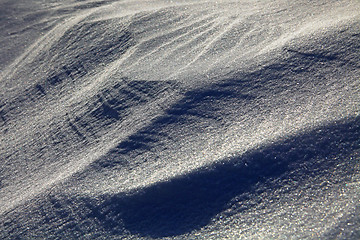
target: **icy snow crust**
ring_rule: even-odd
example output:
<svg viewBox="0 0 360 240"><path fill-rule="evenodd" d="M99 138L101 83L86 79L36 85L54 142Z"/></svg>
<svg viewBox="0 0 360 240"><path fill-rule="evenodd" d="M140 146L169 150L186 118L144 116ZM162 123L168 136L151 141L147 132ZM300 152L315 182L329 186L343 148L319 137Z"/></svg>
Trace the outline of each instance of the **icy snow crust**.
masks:
<svg viewBox="0 0 360 240"><path fill-rule="evenodd" d="M360 11L360 1L210 1L111 1L77 0L51 1L29 0L10 1L2 0L0 4L1 21L0 52L0 239L158 239L360 239L360 234Z"/></svg>

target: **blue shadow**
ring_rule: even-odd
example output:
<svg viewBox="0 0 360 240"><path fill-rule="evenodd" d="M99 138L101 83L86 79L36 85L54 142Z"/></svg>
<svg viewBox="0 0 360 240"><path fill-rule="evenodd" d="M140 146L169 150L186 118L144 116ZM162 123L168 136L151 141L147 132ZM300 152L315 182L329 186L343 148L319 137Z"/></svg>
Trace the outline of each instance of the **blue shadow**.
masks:
<svg viewBox="0 0 360 240"><path fill-rule="evenodd" d="M205 226L210 223L211 219L226 208L233 198L243 196L254 191L257 184L266 182L272 179L280 179L289 177L291 172L291 179L303 179L307 177L320 175L339 164L338 155L344 156L360 149L360 116L345 122L338 122L331 125L316 129L306 133L249 152L241 156L225 160L210 167L201 169L189 174L175 178L169 181L156 184L127 195L121 194L103 196L105 200L99 205L93 205L89 206L92 210L89 217L99 219L103 227L112 234L121 234L123 227L132 233L155 238L180 235ZM345 173L350 177L352 173L346 169ZM273 185L274 190L281 187ZM240 198L236 201L246 201Z"/></svg>

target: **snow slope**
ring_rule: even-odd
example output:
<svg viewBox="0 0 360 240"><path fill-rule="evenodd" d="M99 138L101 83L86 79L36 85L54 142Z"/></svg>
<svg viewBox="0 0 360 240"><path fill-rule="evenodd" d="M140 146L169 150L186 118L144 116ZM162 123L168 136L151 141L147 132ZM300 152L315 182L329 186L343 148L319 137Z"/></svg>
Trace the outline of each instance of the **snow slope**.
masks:
<svg viewBox="0 0 360 240"><path fill-rule="evenodd" d="M151 239L155 238L188 239L358 239L360 235L360 193L359 189L360 163L360 3L356 1L311 1L185 0L109 1L103 0L13 1L1 0L0 68L0 238L7 239Z"/></svg>

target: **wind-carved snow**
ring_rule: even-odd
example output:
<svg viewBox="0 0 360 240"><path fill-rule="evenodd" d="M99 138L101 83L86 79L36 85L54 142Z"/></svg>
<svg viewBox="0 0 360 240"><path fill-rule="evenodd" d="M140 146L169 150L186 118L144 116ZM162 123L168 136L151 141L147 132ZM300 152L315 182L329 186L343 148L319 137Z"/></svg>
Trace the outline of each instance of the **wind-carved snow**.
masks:
<svg viewBox="0 0 360 240"><path fill-rule="evenodd" d="M355 216L359 213L359 80L360 46L359 3L355 1L288 2L284 1L70 1L42 3L36 1L12 5L19 16L28 16L22 5L37 6L44 11L22 26L9 15L5 15L15 24L6 23L6 31L14 33L0 38L5 56L20 43L29 47L21 53L14 51L17 57L3 57L0 86L0 167L1 238L102 238L201 238L205 239L332 238L356 239L360 228ZM45 21L50 14L53 21ZM39 26L32 31L30 26Z"/></svg>

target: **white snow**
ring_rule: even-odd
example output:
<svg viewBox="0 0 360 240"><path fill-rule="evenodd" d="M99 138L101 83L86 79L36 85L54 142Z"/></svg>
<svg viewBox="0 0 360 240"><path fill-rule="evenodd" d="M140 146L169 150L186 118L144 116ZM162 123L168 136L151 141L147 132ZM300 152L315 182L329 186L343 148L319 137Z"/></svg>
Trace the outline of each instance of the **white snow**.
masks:
<svg viewBox="0 0 360 240"><path fill-rule="evenodd" d="M316 1L181 0L113 1L109 0L13 1L1 0L0 70L0 238L91 239L150 239L154 238L185 239L356 239L360 236L359 214L360 126L360 4L358 0Z"/></svg>

